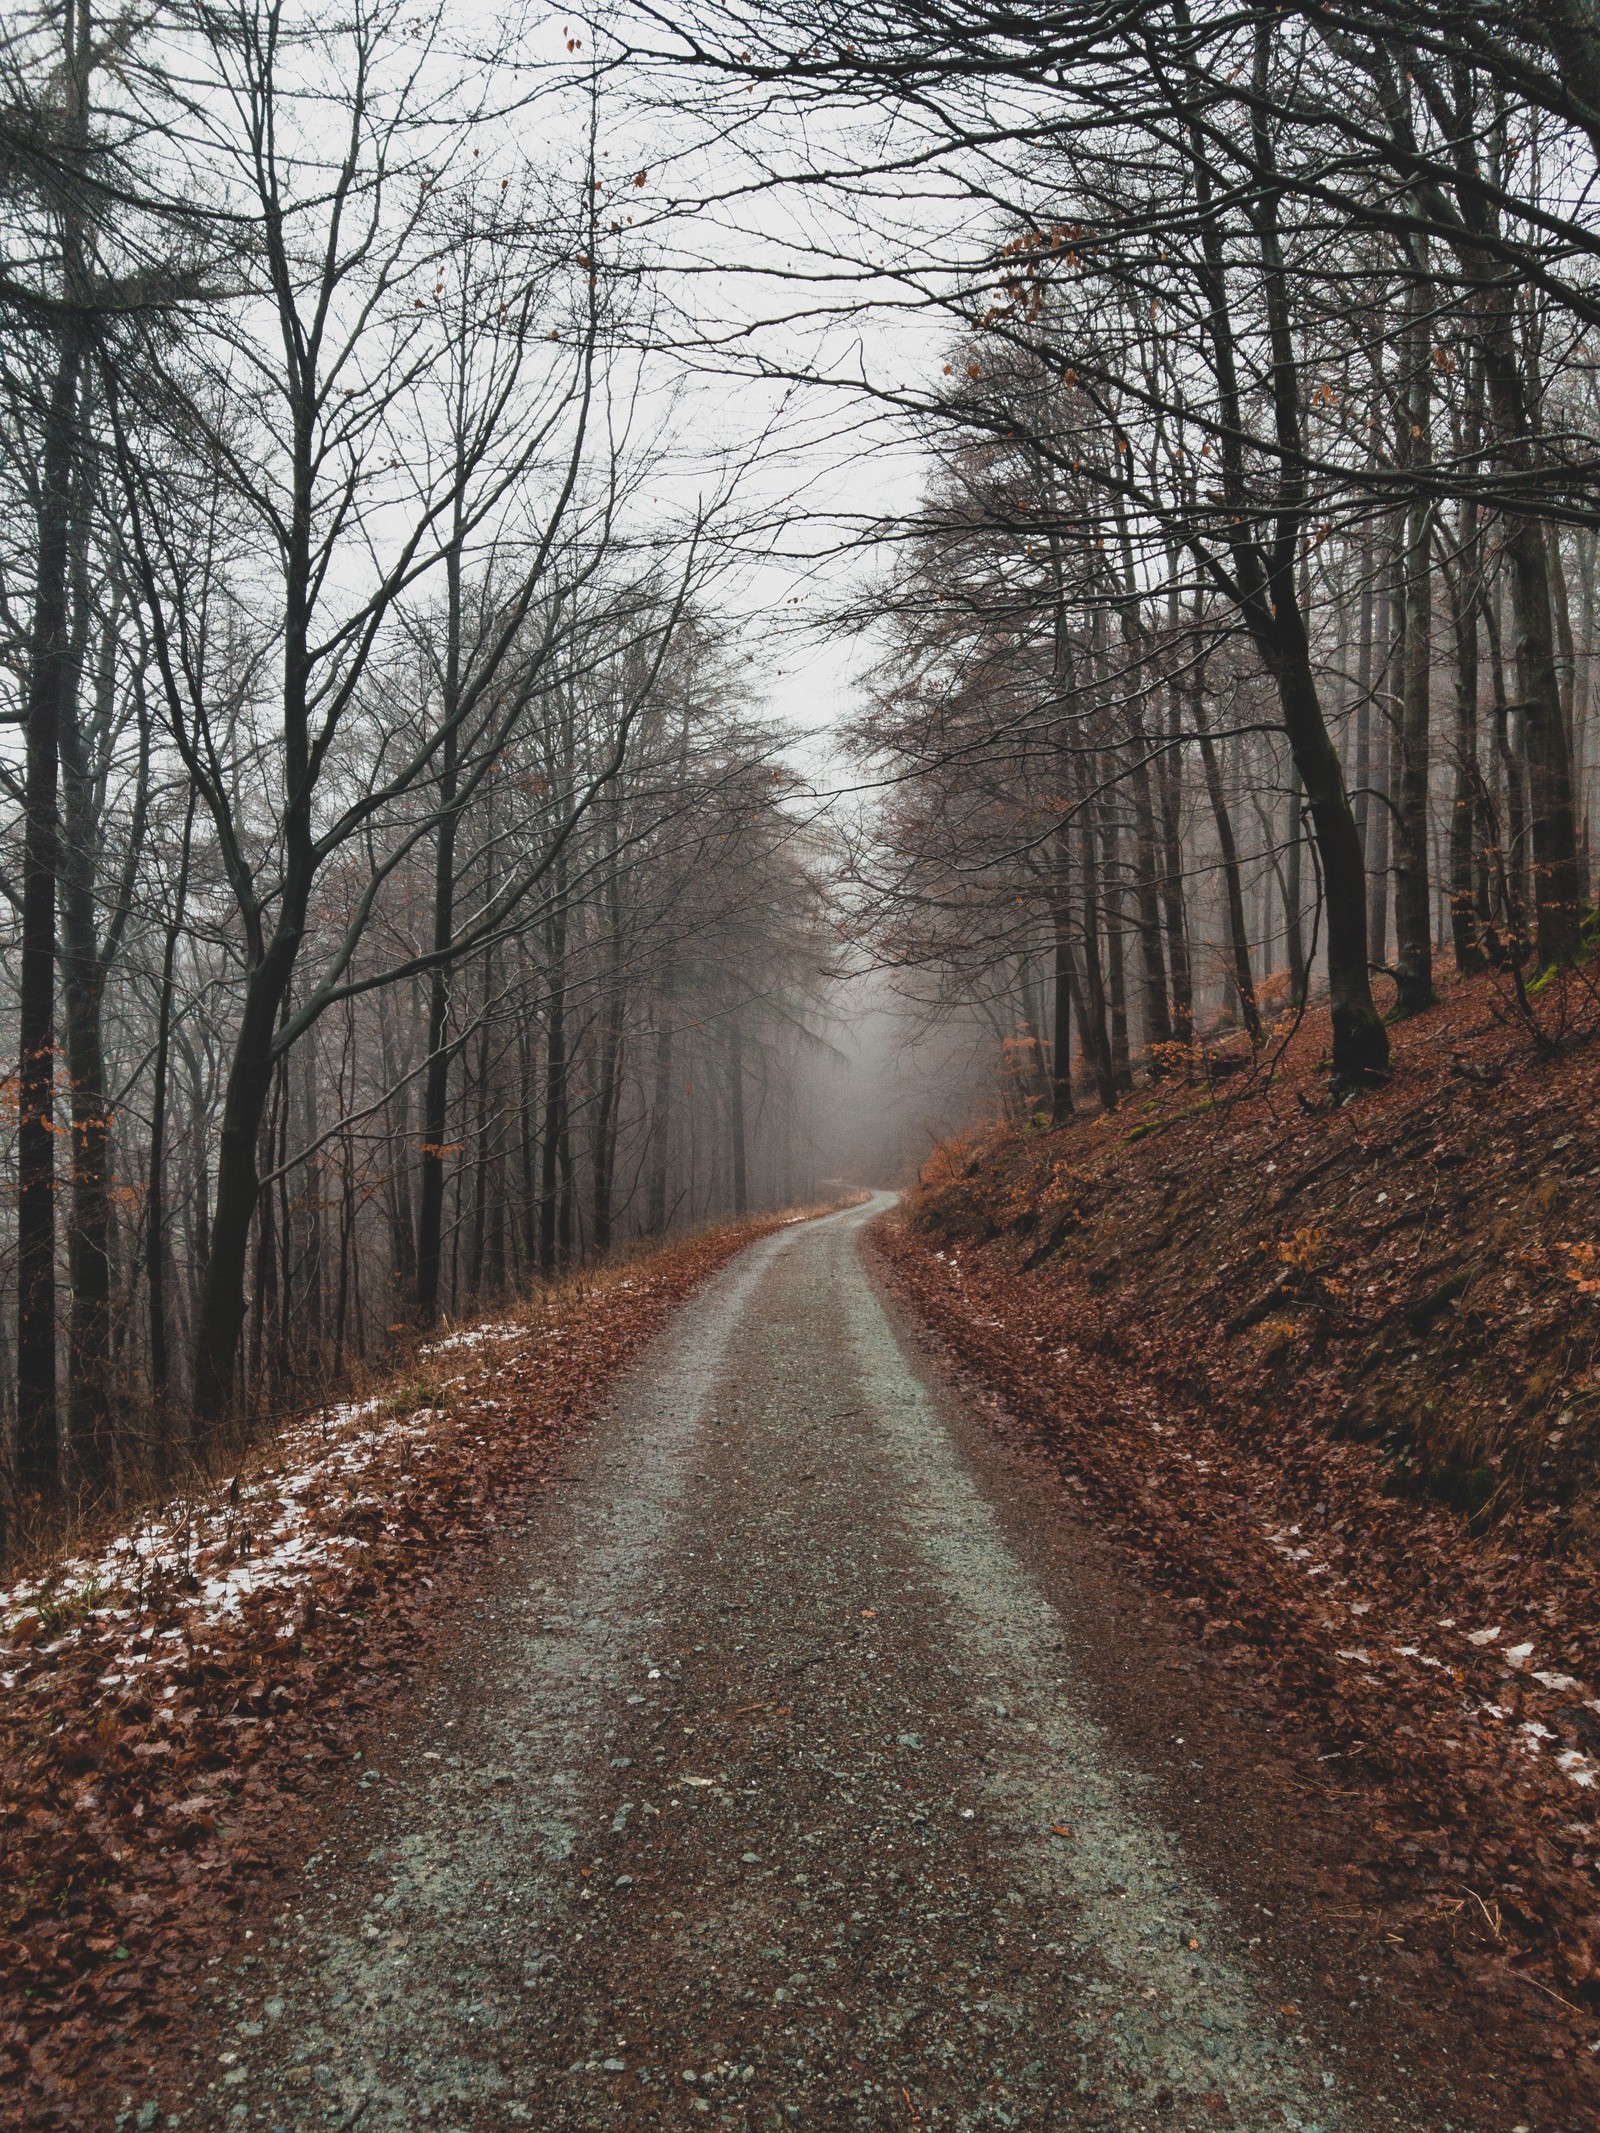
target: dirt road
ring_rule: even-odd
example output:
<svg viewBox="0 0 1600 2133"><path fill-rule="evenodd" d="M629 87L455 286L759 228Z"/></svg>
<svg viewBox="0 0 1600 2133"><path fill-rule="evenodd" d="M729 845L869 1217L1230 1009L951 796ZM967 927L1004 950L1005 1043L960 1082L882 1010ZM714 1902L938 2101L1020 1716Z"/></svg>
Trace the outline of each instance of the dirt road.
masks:
<svg viewBox="0 0 1600 2133"><path fill-rule="evenodd" d="M1228 1758L1228 1713L1183 1711L1194 1690L1179 1648L1062 1509L929 1374L875 1290L860 1244L876 1204L785 1231L750 1249L697 1297L569 1454L559 1486L498 1567L431 1698L370 1763L359 1795L306 1864L292 1903L213 1974L215 2020L191 2087L133 2101L124 2123L292 2129L739 2127L1379 2128L1514 2125L1492 2100L1455 2106L1444 2046L1420 2069L1385 1980L1344 1960L1316 1919L1312 1867L1279 1808L1251 1808L1248 1740Z"/></svg>

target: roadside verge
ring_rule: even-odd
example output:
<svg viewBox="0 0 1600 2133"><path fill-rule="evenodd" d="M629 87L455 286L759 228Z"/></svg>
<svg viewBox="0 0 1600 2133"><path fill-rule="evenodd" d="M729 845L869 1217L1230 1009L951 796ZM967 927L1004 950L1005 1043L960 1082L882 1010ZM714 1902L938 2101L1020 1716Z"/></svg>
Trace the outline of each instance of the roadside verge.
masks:
<svg viewBox="0 0 1600 2133"><path fill-rule="evenodd" d="M871 1232L892 1284L998 1429L1046 1455L1089 1520L1170 1603L1222 1678L1240 1672L1280 1715L1306 1788L1353 1830L1352 1890L1372 1936L1404 1941L1517 2031L1560 2088L1570 2080L1591 2096L1600 2025L1590 2005L1595 1965L1594 1786L1588 1760L1539 1715L1596 1693L1590 1667L1578 1679L1568 1618L1541 1636L1523 1631L1540 1578L1464 1533L1452 1512L1395 1499L1370 1448L1325 1440L1286 1409L1270 1433L1258 1421L1251 1436L1186 1402L1102 1342L1100 1298L1059 1270L1048 1283L1018 1271L1012 1254L948 1244L891 1218Z"/></svg>
<svg viewBox="0 0 1600 2133"><path fill-rule="evenodd" d="M360 1762L362 1732L399 1689L497 1534L522 1523L565 1439L690 1293L754 1240L802 1217L791 1212L715 1229L543 1290L502 1314L447 1330L415 1354L409 1375L369 1398L309 1413L254 1453L232 1482L167 1503L89 1554L65 1557L0 1596L0 1872L7 1895L0 1930L0 2067L4 2074L0 2124L73 2125L78 2074L106 2050L138 2055L273 1857L274 1821L330 1769Z"/></svg>

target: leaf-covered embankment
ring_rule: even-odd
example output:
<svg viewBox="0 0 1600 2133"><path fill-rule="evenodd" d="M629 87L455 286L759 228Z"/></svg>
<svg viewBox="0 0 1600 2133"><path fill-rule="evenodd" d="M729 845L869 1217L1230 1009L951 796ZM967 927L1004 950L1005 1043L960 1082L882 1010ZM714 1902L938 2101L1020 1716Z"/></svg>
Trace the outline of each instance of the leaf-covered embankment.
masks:
<svg viewBox="0 0 1600 2133"><path fill-rule="evenodd" d="M258 1453L230 1487L167 1505L93 1555L63 1559L0 1597L0 1867L6 1903L0 1932L2 2123L75 2125L79 2076L109 2052L131 2052L170 2008L270 1857L272 1819L328 1765L358 1757L362 1730L400 1685L489 1542L524 1518L565 1435L689 1293L751 1241L791 1216L721 1228L542 1291L503 1317L446 1333L417 1353L411 1377L380 1396L308 1416Z"/></svg>
<svg viewBox="0 0 1600 2133"><path fill-rule="evenodd" d="M941 1150L882 1248L899 1284L945 1345L1057 1459L1083 1502L1185 1606L1219 1662L1266 1681L1316 1770L1370 1837L1376 1931L1401 1922L1481 1981L1510 1961L1576 2017L1600 2003L1600 1459L1600 1301L1585 1285L1600 1229L1600 1047L1539 1061L1498 1017L1488 989L1462 985L1440 1010L1396 1029L1396 1071L1387 1086L1336 1112L1311 1104L1322 1032L1311 1016L1274 1077L1244 1075L1206 1090L1174 1083L1114 1114L1054 1130L997 1128Z"/></svg>

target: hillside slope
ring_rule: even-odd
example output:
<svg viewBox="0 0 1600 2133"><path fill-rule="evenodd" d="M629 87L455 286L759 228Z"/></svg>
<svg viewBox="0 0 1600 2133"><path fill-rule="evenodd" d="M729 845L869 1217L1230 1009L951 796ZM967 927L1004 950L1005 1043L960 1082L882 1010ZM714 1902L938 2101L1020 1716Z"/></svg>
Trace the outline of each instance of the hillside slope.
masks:
<svg viewBox="0 0 1600 2133"><path fill-rule="evenodd" d="M1454 986L1442 1008L1395 1030L1396 1070L1386 1086L1335 1112L1322 1101L1325 1029L1310 1015L1277 1065L1142 1093L1117 1114L1050 1128L993 1128L939 1151L882 1247L901 1287L970 1371L1062 1465L1081 1500L1186 1606L1219 1664L1267 1682L1312 1774L1363 1818L1376 1931L1399 1920L1466 1976L1520 1972L1574 2027L1550 2049L1589 2056L1600 1999L1600 1375L1600 1134L1600 1045L1541 1055L1488 983Z"/></svg>

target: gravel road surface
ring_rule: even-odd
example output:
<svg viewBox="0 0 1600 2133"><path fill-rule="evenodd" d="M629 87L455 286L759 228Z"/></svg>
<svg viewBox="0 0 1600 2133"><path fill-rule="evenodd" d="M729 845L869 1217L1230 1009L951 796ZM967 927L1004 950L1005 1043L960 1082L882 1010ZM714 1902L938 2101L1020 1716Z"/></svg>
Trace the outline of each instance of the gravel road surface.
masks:
<svg viewBox="0 0 1600 2133"><path fill-rule="evenodd" d="M873 1285L860 1234L882 1201L787 1230L753 1247L701 1292L566 1454L559 1483L492 1572L413 1722L370 1758L360 1793L304 1866L291 1900L216 1977L216 2022L194 2091L128 2112L125 2123L292 2129L771 2127L1346 2129L1513 2126L1490 2105L1452 2106L1438 2048L1424 2077L1376 1975L1322 1976L1313 1895L1263 1902L1297 1845L1278 1808L1254 1824L1239 1776L1182 1730L1182 1652L1127 1628L1141 1601L934 1375Z"/></svg>

